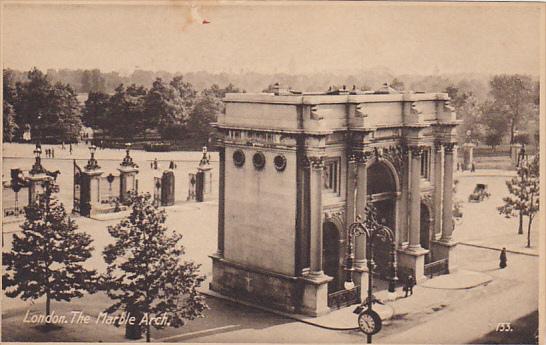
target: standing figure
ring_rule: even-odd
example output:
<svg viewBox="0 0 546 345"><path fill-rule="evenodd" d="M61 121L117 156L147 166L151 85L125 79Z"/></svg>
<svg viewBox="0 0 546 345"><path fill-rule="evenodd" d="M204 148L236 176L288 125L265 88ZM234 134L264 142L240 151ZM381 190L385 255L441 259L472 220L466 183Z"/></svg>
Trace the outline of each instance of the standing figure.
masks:
<svg viewBox="0 0 546 345"><path fill-rule="evenodd" d="M406 279L404 285L403 289L405 293L405 297L408 297L408 295L412 295L413 293L413 288L415 285L415 279L413 275L413 270L411 270Z"/></svg>
<svg viewBox="0 0 546 345"><path fill-rule="evenodd" d="M507 248L503 247L500 254L500 261L499 266L501 270L507 266L507 262L506 249Z"/></svg>
<svg viewBox="0 0 546 345"><path fill-rule="evenodd" d="M70 143L69 148L70 155L72 155L72 143Z"/></svg>

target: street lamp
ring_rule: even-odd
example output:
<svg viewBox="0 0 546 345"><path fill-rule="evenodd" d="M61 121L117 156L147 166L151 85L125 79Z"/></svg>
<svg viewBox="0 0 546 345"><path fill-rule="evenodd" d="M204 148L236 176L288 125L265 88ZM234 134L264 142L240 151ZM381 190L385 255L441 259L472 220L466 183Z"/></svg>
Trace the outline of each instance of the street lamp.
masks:
<svg viewBox="0 0 546 345"><path fill-rule="evenodd" d="M379 240L390 243L389 262L389 273L388 277L389 283L388 289L389 293L394 293L397 279L397 273L395 237L393 230L382 224L377 221L375 208L368 204L365 208L365 217L363 221L361 215L358 215L355 222L348 227L348 253L346 261L346 269L347 273L345 285L349 286L354 285L352 281L352 273L354 270L354 238L362 235L366 236L366 254L368 273L368 295L366 299L355 311L359 316L359 327L367 336L367 343L372 343L372 335L380 331L381 327L381 320L379 316L373 309L373 303L379 302L373 294L373 274L376 266L374 260L374 243ZM363 310L362 306L366 306L368 308Z"/></svg>
<svg viewBox="0 0 546 345"><path fill-rule="evenodd" d="M90 154L90 158L88 161L86 166L85 167L86 170L95 170L100 168L97 161L94 157L94 155L96 151L96 147L95 145L91 145L89 148Z"/></svg>
<svg viewBox="0 0 546 345"><path fill-rule="evenodd" d="M41 145L37 143L33 152L35 156L35 162L31 169L29 173L32 175L40 174L41 173L45 173L45 170L41 164L41 152L42 154Z"/></svg>
<svg viewBox="0 0 546 345"><path fill-rule="evenodd" d="M125 145L126 151L126 155L123 160L121 164L121 166L128 167L135 167L137 166L133 161L132 157L130 155L130 150L132 146L132 144L130 143L126 143Z"/></svg>

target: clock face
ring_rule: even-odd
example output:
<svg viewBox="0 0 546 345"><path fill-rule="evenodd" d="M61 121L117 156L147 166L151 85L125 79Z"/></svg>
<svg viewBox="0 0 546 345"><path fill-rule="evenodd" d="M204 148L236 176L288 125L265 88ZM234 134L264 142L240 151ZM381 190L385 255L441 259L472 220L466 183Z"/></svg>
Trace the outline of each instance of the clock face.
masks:
<svg viewBox="0 0 546 345"><path fill-rule="evenodd" d="M381 319L375 311L366 310L360 314L358 318L358 324L361 331L366 334L376 334L381 328Z"/></svg>

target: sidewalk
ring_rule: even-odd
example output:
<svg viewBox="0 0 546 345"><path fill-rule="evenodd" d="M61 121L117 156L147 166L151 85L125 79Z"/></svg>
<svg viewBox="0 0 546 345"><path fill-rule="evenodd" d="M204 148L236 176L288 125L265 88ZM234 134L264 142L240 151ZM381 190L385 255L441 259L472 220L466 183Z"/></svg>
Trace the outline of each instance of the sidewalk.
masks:
<svg viewBox="0 0 546 345"><path fill-rule="evenodd" d="M414 295L407 298L404 297L400 287L397 288L395 301L388 301L388 293L384 286L386 282L380 281L374 282L374 295L386 304L376 304L372 307L381 317L385 326L390 324L392 319L412 313L426 312L430 309L441 309L447 306L442 303L447 301L442 293L435 295L439 298L431 298L431 294L427 289L457 290L471 289L491 282L494 278L483 273L465 270L460 270L453 274L438 276L428 280L421 284L414 287ZM357 305L342 308L321 316L315 317L299 314L291 314L248 302L244 302L223 295L208 289L208 283L206 282L201 292L208 296L239 303L319 327L332 330L353 330L358 329L357 322L358 315L352 313Z"/></svg>

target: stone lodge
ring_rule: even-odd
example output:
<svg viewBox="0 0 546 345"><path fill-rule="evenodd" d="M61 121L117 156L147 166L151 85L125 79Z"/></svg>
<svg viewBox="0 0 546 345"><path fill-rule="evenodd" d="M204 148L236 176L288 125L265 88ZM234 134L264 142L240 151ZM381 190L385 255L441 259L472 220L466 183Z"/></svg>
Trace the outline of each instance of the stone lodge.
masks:
<svg viewBox="0 0 546 345"><path fill-rule="evenodd" d="M328 312L333 306L332 297L345 293L345 262L347 254L347 228L363 210L367 203L373 203L381 223L394 230L399 274L413 270L418 282L424 280L427 266L442 262L447 271L454 271L452 231L453 174L456 116L446 93L399 93L386 85L375 92L363 92L344 88L323 93L303 93L277 88L275 93L246 94L226 94L226 110L216 124L220 154L218 249L212 257L213 264L212 290L225 295L290 312L318 315ZM355 269L352 273L356 287L352 290L360 298L367 288L367 273L364 235L355 239ZM374 256L378 275L384 278L389 258L387 246L377 246Z"/></svg>

